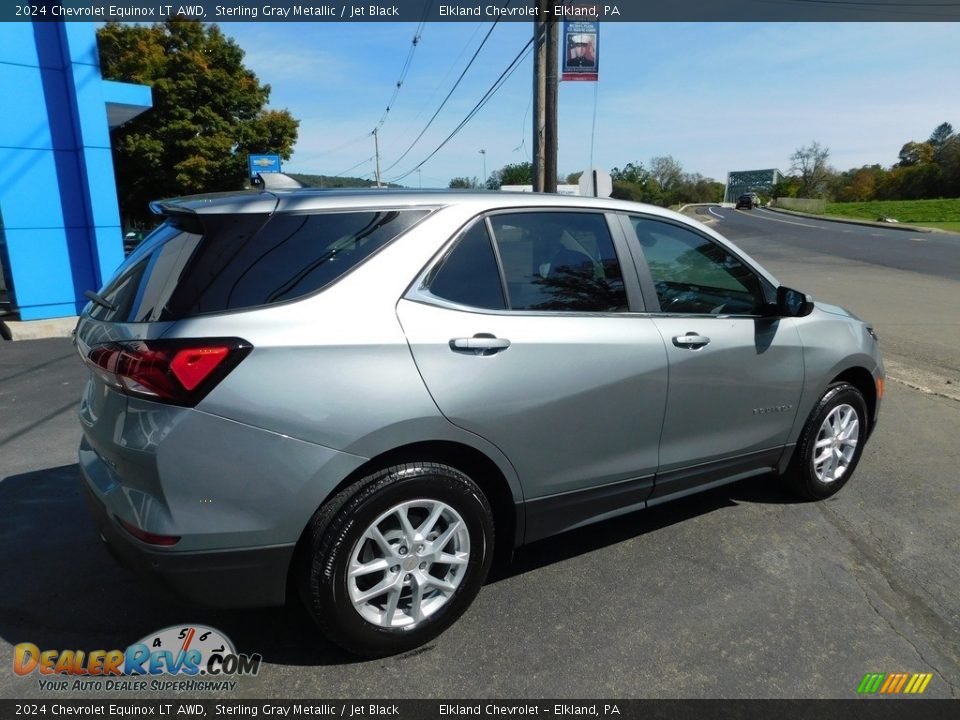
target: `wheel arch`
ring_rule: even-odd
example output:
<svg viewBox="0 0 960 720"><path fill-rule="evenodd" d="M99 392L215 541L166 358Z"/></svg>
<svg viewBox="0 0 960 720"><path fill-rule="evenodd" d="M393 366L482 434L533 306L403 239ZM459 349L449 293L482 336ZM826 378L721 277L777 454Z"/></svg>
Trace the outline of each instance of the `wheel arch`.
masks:
<svg viewBox="0 0 960 720"><path fill-rule="evenodd" d="M516 496L507 478L496 462L479 450L463 443L445 440L416 442L397 447L374 456L355 469L330 491L321 507L343 490L359 480L390 466L417 461L437 462L460 470L473 480L484 492L494 513L495 538L508 538L507 542L496 542L494 563L509 558L513 550L522 542L525 522L522 499ZM301 532L288 573L287 590L288 600L297 596L294 584L296 569L300 566L309 526L308 522Z"/></svg>
<svg viewBox="0 0 960 720"><path fill-rule="evenodd" d="M872 373L862 366L855 366L845 370L831 380L830 385L840 382L846 382L856 387L863 397L866 404L868 413L867 424L867 438L872 433L877 409L877 394L876 381Z"/></svg>

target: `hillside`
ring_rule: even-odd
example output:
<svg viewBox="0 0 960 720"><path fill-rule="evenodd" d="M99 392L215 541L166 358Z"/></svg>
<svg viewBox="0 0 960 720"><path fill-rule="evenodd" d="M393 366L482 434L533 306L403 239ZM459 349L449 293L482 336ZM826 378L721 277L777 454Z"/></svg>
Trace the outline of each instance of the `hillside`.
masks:
<svg viewBox="0 0 960 720"><path fill-rule="evenodd" d="M371 180L356 177L330 176L312 174L290 173L288 175L307 187L331 188L364 188L375 187L375 182ZM396 188L405 186L393 184L387 184L386 187Z"/></svg>

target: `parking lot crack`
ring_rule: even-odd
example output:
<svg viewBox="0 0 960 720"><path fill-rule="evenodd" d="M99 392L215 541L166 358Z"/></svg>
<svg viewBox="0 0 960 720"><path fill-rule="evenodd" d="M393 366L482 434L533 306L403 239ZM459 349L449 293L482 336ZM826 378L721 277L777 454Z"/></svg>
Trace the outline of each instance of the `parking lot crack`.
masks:
<svg viewBox="0 0 960 720"><path fill-rule="evenodd" d="M956 644L949 639L957 635L956 629L920 596L911 591L894 577L894 569L851 531L847 524L826 504L820 503L817 507L825 518L858 553L868 566L879 574L889 592L874 589L875 593L883 603L919 633L943 641L943 647L937 649L944 661L950 665L951 675L960 678L960 658L956 657ZM884 613L868 587L863 565L855 561L851 566L851 573L860 591L872 610L894 633L908 644L923 664L936 673L950 689L952 698L960 698L960 689L937 664L932 661L916 642L899 628L889 616Z"/></svg>
<svg viewBox="0 0 960 720"><path fill-rule="evenodd" d="M960 689L931 661L925 655L915 642L898 628L880 609L871 596L860 577L858 572L854 569L853 577L864 598L875 614L899 637L911 647L923 665L930 669L950 687L951 696L955 698L960 697Z"/></svg>

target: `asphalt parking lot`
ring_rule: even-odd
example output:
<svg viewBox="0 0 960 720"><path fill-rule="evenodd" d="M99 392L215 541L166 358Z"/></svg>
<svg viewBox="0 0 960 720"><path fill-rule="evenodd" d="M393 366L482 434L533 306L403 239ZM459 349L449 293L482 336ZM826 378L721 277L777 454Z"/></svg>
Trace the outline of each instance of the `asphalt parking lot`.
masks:
<svg viewBox="0 0 960 720"><path fill-rule="evenodd" d="M852 698L864 673L932 672L925 697L960 697L960 433L960 406L955 391L960 358L960 328L955 313L960 280L931 274L872 261L907 236L886 236L857 258L830 254L821 246L823 231L725 210L717 226L787 283L874 320L891 370L882 418L852 482L826 503L799 503L771 477L754 479L549 539L523 549L490 580L466 615L434 643L404 656L361 662L328 645L297 610L220 611L177 604L151 590L114 562L101 545L80 499L75 452L80 434L75 415L85 373L68 339L0 344L0 668L11 668L12 646L25 641L50 649L120 649L157 630L176 624L202 623L224 631L242 652L263 654L264 665L258 677L241 679L231 698L419 698ZM39 689L36 676L24 678L0 669L0 698L57 697ZM917 242L917 252L932 252L932 246Z"/></svg>
<svg viewBox="0 0 960 720"><path fill-rule="evenodd" d="M797 503L769 477L749 481L571 533L525 549L487 585L464 618L431 645L405 656L361 663L328 645L298 612L283 610L227 612L178 605L153 593L111 559L99 543L80 498L74 452L79 435L74 413L85 373L67 339L0 344L0 583L0 667L11 668L12 645L29 640L44 648L122 648L150 632L177 623L206 623L227 633L242 652L262 652L266 664L258 677L241 680L235 697L851 697L864 672L933 672L926 696L949 697L960 691L960 544L957 537L960 404L891 383L882 421L853 483L831 501L819 504ZM47 697L35 680L1 671L0 696Z"/></svg>

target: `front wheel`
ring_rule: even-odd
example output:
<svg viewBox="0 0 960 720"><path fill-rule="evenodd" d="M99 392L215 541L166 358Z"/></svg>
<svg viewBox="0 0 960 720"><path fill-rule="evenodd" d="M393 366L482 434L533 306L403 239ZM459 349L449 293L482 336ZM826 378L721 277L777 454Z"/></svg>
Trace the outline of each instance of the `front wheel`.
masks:
<svg viewBox="0 0 960 720"><path fill-rule="evenodd" d="M485 580L493 556L494 528L490 505L478 486L462 472L448 466L431 463L413 463L389 467L347 488L319 510L308 529L308 542L301 574L301 594L308 609L326 636L352 653L371 657L384 656L408 650L428 642L449 627L469 606Z"/></svg>
<svg viewBox="0 0 960 720"><path fill-rule="evenodd" d="M838 492L851 477L859 461L867 435L867 415L866 404L860 391L850 383L842 382L830 386L812 411L803 430L786 476L796 493L806 498L816 500L824 499Z"/></svg>

